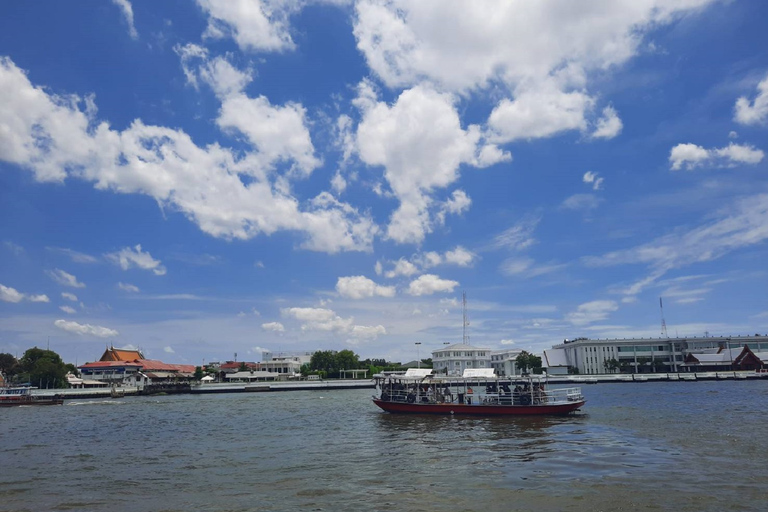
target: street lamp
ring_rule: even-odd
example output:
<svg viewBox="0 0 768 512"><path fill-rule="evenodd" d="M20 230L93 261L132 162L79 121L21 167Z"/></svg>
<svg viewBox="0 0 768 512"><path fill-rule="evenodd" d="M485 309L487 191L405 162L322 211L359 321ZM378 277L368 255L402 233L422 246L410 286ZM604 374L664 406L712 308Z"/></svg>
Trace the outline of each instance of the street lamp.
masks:
<svg viewBox="0 0 768 512"><path fill-rule="evenodd" d="M415 344L417 348L417 366L420 370L420 348L421 342L415 342Z"/></svg>

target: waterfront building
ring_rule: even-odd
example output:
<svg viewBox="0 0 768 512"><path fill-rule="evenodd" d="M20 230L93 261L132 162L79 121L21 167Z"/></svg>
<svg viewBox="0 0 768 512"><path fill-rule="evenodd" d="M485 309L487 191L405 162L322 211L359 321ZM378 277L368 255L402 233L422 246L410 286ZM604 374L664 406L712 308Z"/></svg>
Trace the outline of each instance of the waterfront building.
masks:
<svg viewBox="0 0 768 512"><path fill-rule="evenodd" d="M487 348L475 347L464 343L460 344L447 345L443 348L432 351L433 370L437 373L443 373L449 375L462 375L465 369L492 368L491 361L491 350Z"/></svg>
<svg viewBox="0 0 768 512"><path fill-rule="evenodd" d="M142 387L149 384L173 380L193 378L195 370L194 365L167 364L161 361L145 359L141 351L132 349L118 349L111 347L104 352L99 361L87 363L78 367L82 378L106 383Z"/></svg>
<svg viewBox="0 0 768 512"><path fill-rule="evenodd" d="M564 341L545 351L545 361L552 360L559 367L566 365L570 372L583 374L630 373L653 373L694 371L695 364L693 359L685 360L691 355L701 363L697 354L704 356L702 360L707 360L706 354L720 353L730 355L730 349L738 349L739 354L746 345L753 354L762 361L768 360L768 336L736 336L652 338L602 339L579 338Z"/></svg>
<svg viewBox="0 0 768 512"><path fill-rule="evenodd" d="M490 357L491 366L494 370L495 374L499 376L514 376L520 373L516 365L516 358L521 354L522 350L520 349L510 349L508 350L492 351Z"/></svg>
<svg viewBox="0 0 768 512"><path fill-rule="evenodd" d="M313 352L283 352L273 353L269 351L262 351L262 361L259 367L263 370L291 377L299 376L302 365L310 363Z"/></svg>

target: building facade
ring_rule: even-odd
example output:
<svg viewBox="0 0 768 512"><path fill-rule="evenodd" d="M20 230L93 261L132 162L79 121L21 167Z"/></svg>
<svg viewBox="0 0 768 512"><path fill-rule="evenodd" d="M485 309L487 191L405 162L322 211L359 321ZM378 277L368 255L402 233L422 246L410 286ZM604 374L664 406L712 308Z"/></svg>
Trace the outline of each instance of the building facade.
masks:
<svg viewBox="0 0 768 512"><path fill-rule="evenodd" d="M512 350L491 351L491 365L494 371L497 376L515 376L520 374L516 365L516 358L521 354L522 350L518 349Z"/></svg>
<svg viewBox="0 0 768 512"><path fill-rule="evenodd" d="M453 345L448 345L441 349L435 350L432 353L433 370L437 373L441 373L453 376L458 376L462 375L465 369L475 369L492 368L491 361L491 350L487 348L476 347L466 344L455 344Z"/></svg>
<svg viewBox="0 0 768 512"><path fill-rule="evenodd" d="M631 373L656 373L693 371L685 359L691 354L703 354L715 351L727 351L747 346L754 352L768 352L768 336L748 336L651 338L599 339L577 338L553 346L547 353L553 355L556 359L565 361L572 372L582 374Z"/></svg>

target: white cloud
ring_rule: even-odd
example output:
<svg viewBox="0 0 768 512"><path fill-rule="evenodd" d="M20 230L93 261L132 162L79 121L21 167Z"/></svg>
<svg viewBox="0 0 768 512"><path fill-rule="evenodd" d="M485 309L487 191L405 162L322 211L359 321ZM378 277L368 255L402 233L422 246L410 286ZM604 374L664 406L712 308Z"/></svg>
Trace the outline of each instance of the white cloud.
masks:
<svg viewBox="0 0 768 512"><path fill-rule="evenodd" d="M163 349L164 352L168 354L175 354L175 353L174 349L170 346L165 346Z"/></svg>
<svg viewBox="0 0 768 512"><path fill-rule="evenodd" d="M18 303L23 301L38 302L42 302L46 303L49 302L49 298L45 294L37 295L33 295L22 293L11 287L8 287L0 284L0 301L14 303Z"/></svg>
<svg viewBox="0 0 768 512"><path fill-rule="evenodd" d="M135 28L134 23L134 18L133 11L131 3L127 0L112 0L114 4L115 4L120 8L128 26L129 31L129 35L134 39L138 39L138 34Z"/></svg>
<svg viewBox="0 0 768 512"><path fill-rule="evenodd" d="M352 342L372 340L382 334L386 334L386 330L382 325L372 326L367 326L355 325L353 318L344 319L339 316L332 310L324 308L286 308L281 311L284 316L296 319L302 323L301 328L304 331L325 331L346 334L352 337Z"/></svg>
<svg viewBox="0 0 768 512"><path fill-rule="evenodd" d="M56 270L46 272L52 279L61 285L70 287L79 288L84 288L86 285L83 283L79 282L75 276L64 271L59 269L54 269Z"/></svg>
<svg viewBox="0 0 768 512"><path fill-rule="evenodd" d="M377 100L376 94L368 82L362 82L355 103L362 113L362 119L357 130L357 150L362 161L368 165L385 167L384 175L393 193L400 200L400 207L391 215L386 237L400 243L419 243L447 213L462 212L470 204L464 192L455 193L444 205L436 204L432 195L435 190L448 187L458 179L460 164L481 165L478 153L484 144L478 126L473 125L464 130L455 107L453 96L440 93L431 88L418 86L403 92L392 105ZM508 159L504 153L497 161ZM495 162L484 160L484 166Z"/></svg>
<svg viewBox="0 0 768 512"><path fill-rule="evenodd" d="M588 127L585 112L593 106L593 100L587 95L578 91L564 92L557 89L554 85L532 90L522 90L517 92L514 100L502 99L491 113L488 122L493 134L491 141L505 143L521 139L531 139L548 137L567 130L584 130Z"/></svg>
<svg viewBox="0 0 768 512"><path fill-rule="evenodd" d="M515 343L515 341L511 339L504 339L500 340L500 342L501 345L514 345Z"/></svg>
<svg viewBox="0 0 768 512"><path fill-rule="evenodd" d="M271 331L276 332L284 332L285 329L283 325L279 322L270 322L266 323L263 323L261 326L263 330Z"/></svg>
<svg viewBox="0 0 768 512"><path fill-rule="evenodd" d="M455 287L459 285L457 281L442 279L438 276L433 274L424 274L409 284L408 293L411 295L416 296L431 295L438 292L452 292Z"/></svg>
<svg viewBox="0 0 768 512"><path fill-rule="evenodd" d="M471 266L475 260L476 255L470 251L458 245L454 250L448 251L445 254L443 259L446 264L452 264L463 267Z"/></svg>
<svg viewBox="0 0 768 512"><path fill-rule="evenodd" d="M402 258L395 263L393 270L384 273L385 277L390 278L394 278L400 276L405 276L407 277L415 274L419 272L418 267L411 262Z"/></svg>
<svg viewBox="0 0 768 512"><path fill-rule="evenodd" d="M608 106L603 109L601 118L597 121L597 125L591 136L593 138L611 139L619 135L623 128L623 124L613 107Z"/></svg>
<svg viewBox="0 0 768 512"><path fill-rule="evenodd" d="M58 319L53 323L57 328L72 333L85 336L93 336L101 338L105 338L114 337L119 335L118 331L109 328L87 324L82 324L72 321L67 321L62 319Z"/></svg>
<svg viewBox="0 0 768 512"><path fill-rule="evenodd" d="M342 296L354 299L358 299L367 298L375 296L388 297L395 297L395 287L391 286L382 286L377 284L373 281L363 276L351 276L349 277L339 277L337 281L336 288L337 292Z"/></svg>
<svg viewBox="0 0 768 512"><path fill-rule="evenodd" d="M743 145L731 143L726 147L717 149L707 149L691 143L681 143L672 148L669 158L672 170L679 170L684 168L690 170L703 166L714 167L733 167L739 164L758 164L764 157L764 152L749 145Z"/></svg>
<svg viewBox="0 0 768 512"><path fill-rule="evenodd" d="M757 94L751 102L747 97L739 97L735 105L734 114L734 120L741 124L749 125L765 123L768 118L768 76L757 85Z"/></svg>
<svg viewBox="0 0 768 512"><path fill-rule="evenodd" d="M289 17L298 4L294 2L282 2L235 0L197 0L200 7L209 15L208 26L204 35L211 38L232 37L242 50L251 51L281 51L294 49L294 45L289 32Z"/></svg>
<svg viewBox="0 0 768 512"><path fill-rule="evenodd" d="M598 173L587 171L583 176L583 182L588 184L592 184L593 190L599 190L601 187L604 180L602 177L598 177Z"/></svg>
<svg viewBox="0 0 768 512"><path fill-rule="evenodd" d="M78 297L74 294L67 292L61 292L61 297L65 299L73 302L77 302L78 301Z"/></svg>
<svg viewBox="0 0 768 512"><path fill-rule="evenodd" d="M56 252L64 255L70 258L73 262L78 263L83 263L92 264L97 263L100 261L91 255L65 248L51 247L45 248L50 251Z"/></svg>
<svg viewBox="0 0 768 512"><path fill-rule="evenodd" d="M68 177L94 182L96 188L126 194L143 194L153 198L163 207L184 214L203 231L215 237L247 239L281 230L295 231L304 237L303 248L319 251L370 250L377 228L368 215L362 215L348 205L329 198L330 194L322 194L309 201L304 209L292 195L284 179L270 180L263 161L275 158L274 149L265 151L267 156L228 149L216 144L199 148L184 131L157 126L148 126L137 119L124 131L114 131L106 122L96 123L94 107L81 111L82 100L75 96L57 97L31 84L25 74L9 58L0 58L0 96L5 99L0 111L0 159L30 170L38 181L62 181ZM305 173L306 160L296 168ZM285 148L302 147L286 141ZM294 154L280 155L278 159L293 158ZM86 107L94 102L86 99ZM297 134L303 140L303 131Z"/></svg>
<svg viewBox="0 0 768 512"><path fill-rule="evenodd" d="M618 306L615 301L603 300L599 300L581 304L577 307L576 311L566 314L566 320L574 325L581 326L585 325L606 319L610 313L617 310Z"/></svg>
<svg viewBox="0 0 768 512"><path fill-rule="evenodd" d="M76 310L70 306L65 306L60 306L59 309L64 312L69 314L73 314L76 313Z"/></svg>
<svg viewBox="0 0 768 512"><path fill-rule="evenodd" d="M518 277L531 278L557 271L567 266L564 264L559 264L537 265L532 258L508 258L500 265L499 270L502 274L511 277Z"/></svg>
<svg viewBox="0 0 768 512"><path fill-rule="evenodd" d="M479 89L509 90L514 99L502 98L488 121L499 141L547 137L568 130L586 131L595 101L586 89L589 75L624 63L638 53L643 44L643 35L713 1L707 0L619 0L576 5L550 1L510 2L503 0L476 2L456 2L395 0L384 3L377 0L363 0L356 3L354 31L358 46L372 71L390 88L409 87L427 82L438 89L466 94ZM606 107L592 134L592 138L609 138L619 134L621 123L612 107Z"/></svg>
<svg viewBox="0 0 768 512"><path fill-rule="evenodd" d="M562 204L561 202L560 208L568 210L589 210L597 208L602 200L593 194L575 194L565 199Z"/></svg>
<svg viewBox="0 0 768 512"><path fill-rule="evenodd" d="M611 252L599 257L583 258L586 264L594 266L607 266L627 264L648 264L651 273L625 290L626 295L634 296L655 282L669 270L684 267L691 264L715 260L735 250L741 249L765 242L768 238L768 194L762 194L743 199L728 207L720 210L705 224L690 230L680 230L660 237L648 243L627 249Z"/></svg>
<svg viewBox="0 0 768 512"><path fill-rule="evenodd" d="M541 219L539 216L526 216L494 238L494 248L506 248L515 251L521 251L537 243L533 234Z"/></svg>
<svg viewBox="0 0 768 512"><path fill-rule="evenodd" d="M105 255L109 260L118 265L124 270L128 270L132 268L137 268L151 271L156 275L161 276L166 274L166 269L159 260L155 260L149 252L143 252L140 243L132 248L128 247L124 248L114 253L110 253Z"/></svg>
<svg viewBox="0 0 768 512"><path fill-rule="evenodd" d="M139 293L140 289L136 286L128 283L118 282L117 286L121 290L131 293Z"/></svg>

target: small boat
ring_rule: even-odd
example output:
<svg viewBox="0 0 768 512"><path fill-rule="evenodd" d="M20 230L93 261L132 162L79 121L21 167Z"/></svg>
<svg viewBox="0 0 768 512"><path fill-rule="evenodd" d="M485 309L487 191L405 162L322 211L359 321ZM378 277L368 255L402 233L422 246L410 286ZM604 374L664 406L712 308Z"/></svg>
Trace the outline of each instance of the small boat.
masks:
<svg viewBox="0 0 768 512"><path fill-rule="evenodd" d="M49 397L36 396L32 392L32 387L0 387L0 407L26 406L33 405L62 405L64 400L60 396L56 395Z"/></svg>
<svg viewBox="0 0 768 512"><path fill-rule="evenodd" d="M431 369L422 370L410 369L405 374L399 373L381 374L374 376L379 395L373 397L373 403L386 412L401 413L490 416L539 415L565 415L580 409L586 402L579 388L549 388L544 377L528 376L518 379L496 377L489 368L487 373L480 370L466 370L462 377L433 376Z"/></svg>

